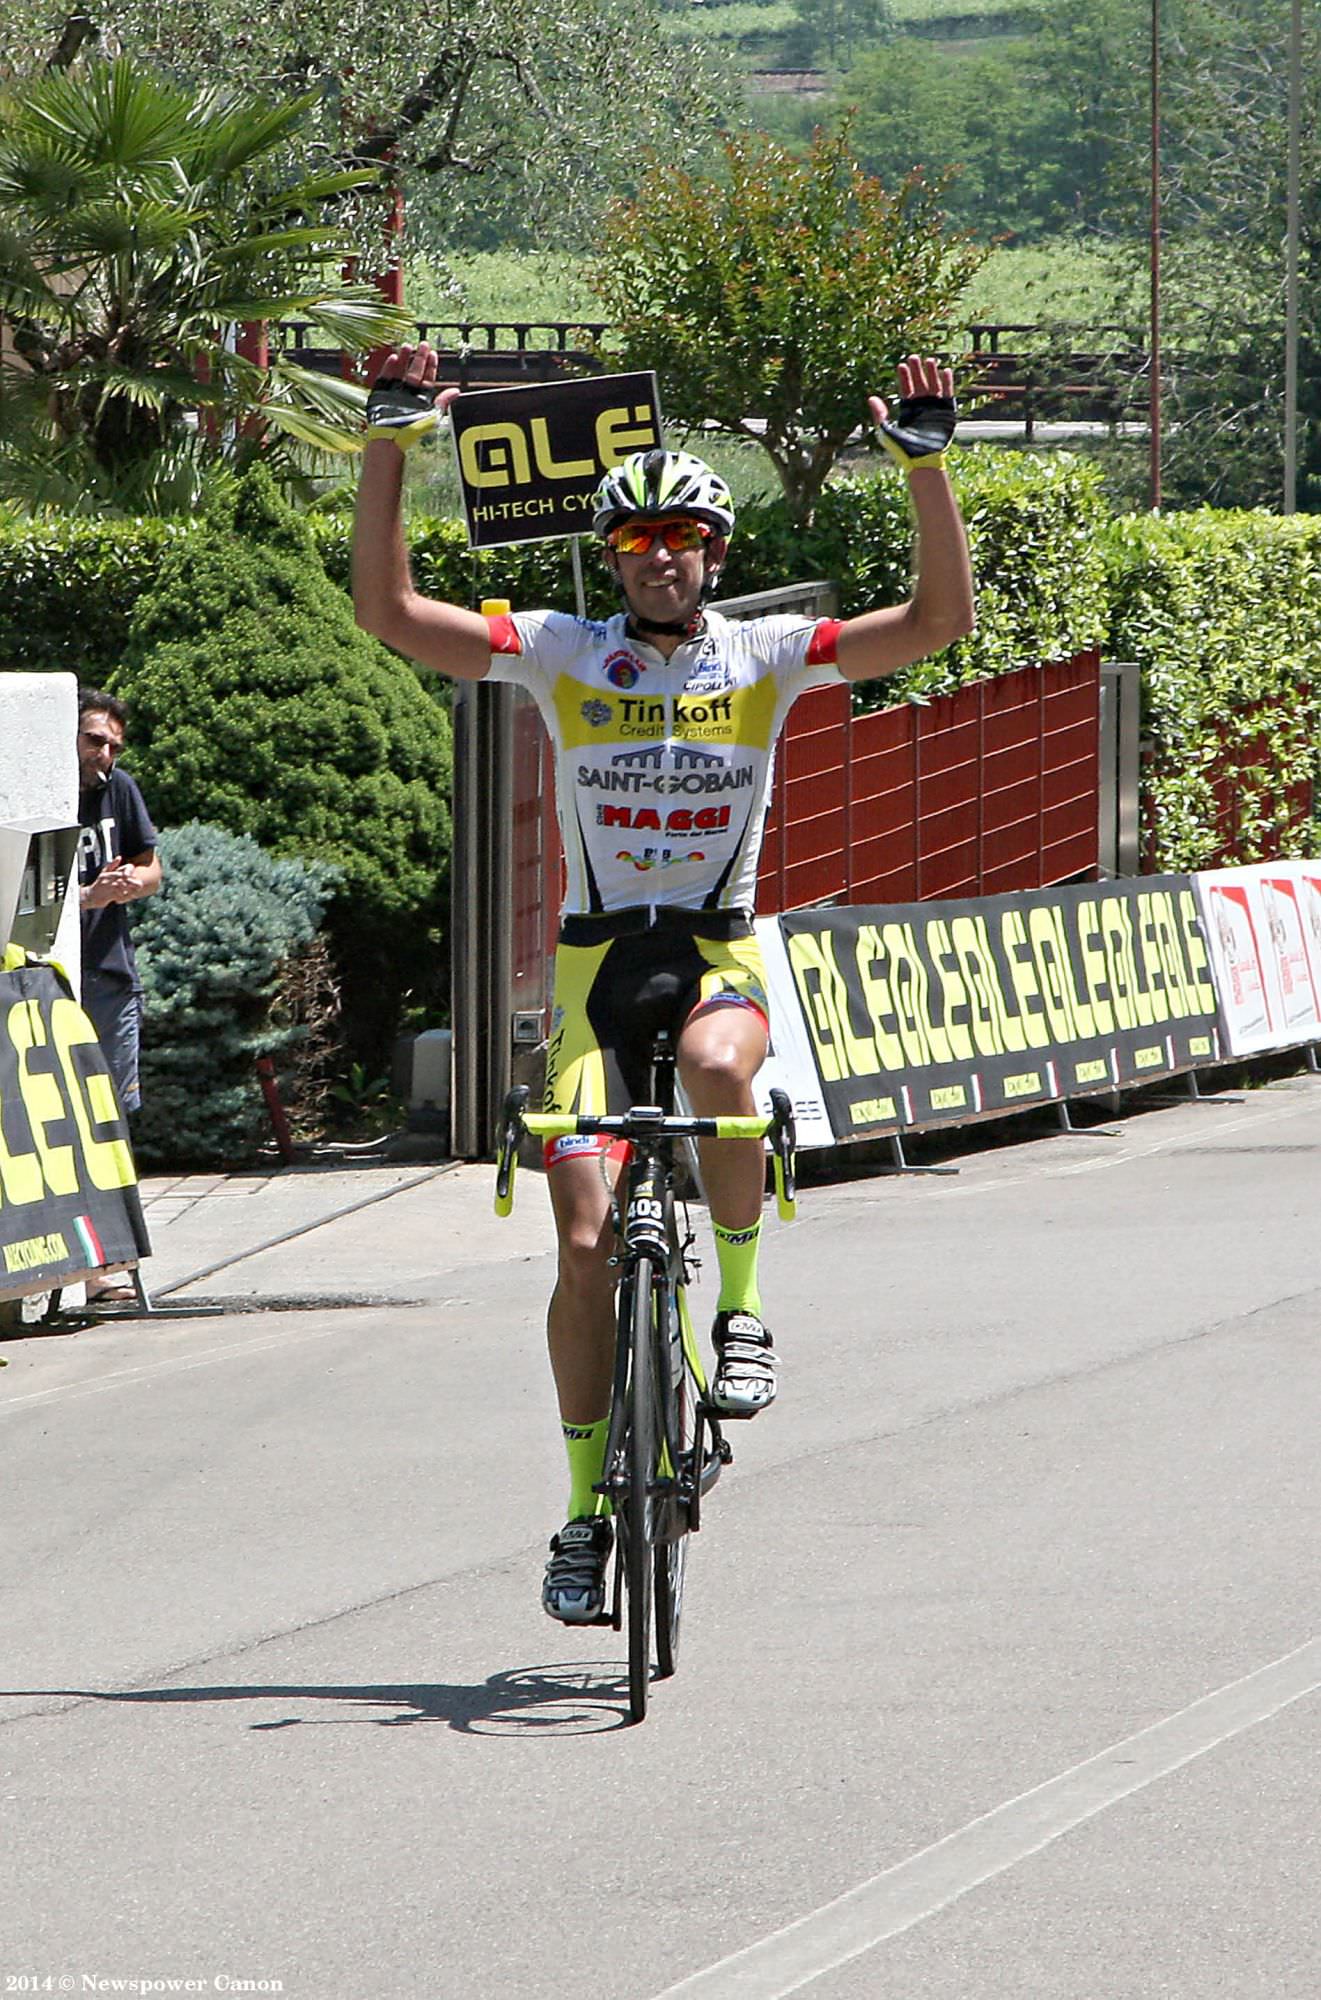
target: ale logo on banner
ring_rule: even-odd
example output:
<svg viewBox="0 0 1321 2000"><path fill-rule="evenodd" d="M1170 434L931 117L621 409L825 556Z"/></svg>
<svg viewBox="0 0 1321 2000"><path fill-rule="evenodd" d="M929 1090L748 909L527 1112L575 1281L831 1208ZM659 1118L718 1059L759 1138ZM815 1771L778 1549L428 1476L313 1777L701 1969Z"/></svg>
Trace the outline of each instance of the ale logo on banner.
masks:
<svg viewBox="0 0 1321 2000"><path fill-rule="evenodd" d="M0 973L0 1298L16 1297L80 1280L90 1269L142 1260L150 1251L127 1129L95 1030L52 965L33 962Z"/></svg>
<svg viewBox="0 0 1321 2000"><path fill-rule="evenodd" d="M548 386L468 392L455 399L449 407L470 546L479 548L590 533L592 497L604 473L631 453L657 446L663 439L655 373L641 372L614 376L595 376Z"/></svg>
<svg viewBox="0 0 1321 2000"><path fill-rule="evenodd" d="M972 1119L1147 1081L1218 1058L1217 999L1192 884L1187 877L1156 877L960 901L788 913L779 920L832 1130L838 1140Z"/></svg>

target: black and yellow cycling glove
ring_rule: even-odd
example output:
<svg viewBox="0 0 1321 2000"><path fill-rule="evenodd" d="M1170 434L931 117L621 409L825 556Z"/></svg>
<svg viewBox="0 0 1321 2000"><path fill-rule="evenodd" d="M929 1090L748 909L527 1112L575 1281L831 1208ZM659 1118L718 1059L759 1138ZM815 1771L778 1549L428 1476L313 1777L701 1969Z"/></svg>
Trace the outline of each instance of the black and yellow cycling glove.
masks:
<svg viewBox="0 0 1321 2000"><path fill-rule="evenodd" d="M411 385L401 376L382 375L378 377L369 394L366 407L366 435L368 439L386 438L391 440L405 453L421 440L440 434L446 422L435 406L435 389Z"/></svg>
<svg viewBox="0 0 1321 2000"><path fill-rule="evenodd" d="M953 398L924 395L900 399L895 419L877 425L878 440L887 453L905 470L939 465L954 435L956 423L956 405Z"/></svg>

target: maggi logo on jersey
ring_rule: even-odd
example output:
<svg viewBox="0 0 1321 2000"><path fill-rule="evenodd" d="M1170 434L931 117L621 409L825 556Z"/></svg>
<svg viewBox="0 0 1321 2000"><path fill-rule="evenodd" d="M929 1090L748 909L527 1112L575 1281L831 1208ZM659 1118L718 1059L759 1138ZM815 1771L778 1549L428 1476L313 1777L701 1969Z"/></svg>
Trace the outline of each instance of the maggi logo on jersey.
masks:
<svg viewBox="0 0 1321 2000"><path fill-rule="evenodd" d="M597 825L616 826L637 830L663 831L669 834L703 834L728 828L731 816L729 807L679 808L669 810L663 815L655 808L602 804L597 805Z"/></svg>

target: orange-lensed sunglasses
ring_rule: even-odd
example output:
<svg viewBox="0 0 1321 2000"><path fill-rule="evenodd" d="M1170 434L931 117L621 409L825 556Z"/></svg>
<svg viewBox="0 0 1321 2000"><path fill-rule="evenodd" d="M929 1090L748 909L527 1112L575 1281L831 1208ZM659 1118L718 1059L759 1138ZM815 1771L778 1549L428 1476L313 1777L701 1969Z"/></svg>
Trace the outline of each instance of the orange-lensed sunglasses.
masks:
<svg viewBox="0 0 1321 2000"><path fill-rule="evenodd" d="M643 556L649 555L658 537L662 540L666 549L675 554L700 548L713 532L708 526L694 519L679 518L661 521L629 521L611 530L606 537L608 546L621 553Z"/></svg>

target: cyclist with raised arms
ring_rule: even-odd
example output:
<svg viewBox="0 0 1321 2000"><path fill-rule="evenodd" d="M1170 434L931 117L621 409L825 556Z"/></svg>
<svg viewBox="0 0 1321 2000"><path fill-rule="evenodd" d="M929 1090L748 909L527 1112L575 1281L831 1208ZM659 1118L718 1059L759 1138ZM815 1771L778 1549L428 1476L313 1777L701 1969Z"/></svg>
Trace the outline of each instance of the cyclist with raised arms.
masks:
<svg viewBox="0 0 1321 2000"><path fill-rule="evenodd" d="M624 607L604 624L549 610L494 617L422 596L412 584L401 514L403 452L437 423L457 391L436 392L436 353L425 343L394 350L373 387L355 527L352 585L359 624L421 665L463 680L512 680L535 696L555 749L558 811L567 867L547 1068L546 1109L590 1113L623 1110L647 1095L649 1050L660 1026L675 1033L682 1087L697 1116L755 1115L753 1080L768 1051L768 1000L751 913L776 740L793 699L814 685L886 676L966 635L974 625L973 583L962 520L941 461L956 423L951 370L916 354L900 365L900 403L894 419L879 395L868 400L882 445L905 471L917 524L917 574L910 599L842 621L785 615L733 621L704 606L717 583L736 520L727 484L698 458L657 448L628 457L602 478L592 520ZM552 1542L542 1593L548 1614L570 1624L600 1616L613 1529L593 1488L602 1473L614 1346L611 1191L620 1167L605 1139L569 1137L547 1145L548 1180L559 1245L557 1281L548 1312L549 1348L570 1469L569 1521ZM765 1166L759 1141L704 1145L701 1162L720 1270L710 1400L726 1417L751 1418L775 1398L777 1364L756 1281Z"/></svg>

